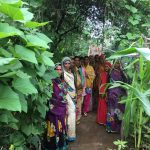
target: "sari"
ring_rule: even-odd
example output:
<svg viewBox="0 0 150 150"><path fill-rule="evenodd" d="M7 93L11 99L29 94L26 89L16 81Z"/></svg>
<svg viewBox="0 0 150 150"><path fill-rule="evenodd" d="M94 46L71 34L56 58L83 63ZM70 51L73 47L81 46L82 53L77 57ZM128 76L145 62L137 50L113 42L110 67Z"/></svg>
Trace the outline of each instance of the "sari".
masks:
<svg viewBox="0 0 150 150"><path fill-rule="evenodd" d="M97 120L96 118L97 123L102 125L106 125L106 118L107 110L106 99L106 95L105 91L107 80L107 73L104 69L100 74L100 78L101 84L99 90L99 94L100 94L98 102L97 115Z"/></svg>
<svg viewBox="0 0 150 150"><path fill-rule="evenodd" d="M66 128L66 112L67 100L66 102L67 87L65 83L59 78L57 78L52 80L53 86L53 90L52 97L49 102L50 109L49 110L47 113L46 117L47 125L47 137L46 142L45 144L47 149L52 150L66 150L67 131Z"/></svg>
<svg viewBox="0 0 150 150"><path fill-rule="evenodd" d="M76 138L76 91L74 81L74 77L72 73L71 72L67 72L64 68L64 62L67 61L71 61L70 58L66 57L62 60L62 66L64 74L64 78L66 85L67 83L67 88L68 94L66 95L67 103L67 129L68 141L74 141Z"/></svg>
<svg viewBox="0 0 150 150"><path fill-rule="evenodd" d="M124 105L119 103L121 97L126 95L126 91L122 88L120 87L116 87L114 88L108 89L108 109L107 116L106 131L109 132L120 132L122 120L122 114L123 116L125 106ZM127 82L126 78L121 69L113 69L110 74L110 82L119 81Z"/></svg>
<svg viewBox="0 0 150 150"><path fill-rule="evenodd" d="M88 64L85 68L85 72L86 76L85 80L86 84L86 90L85 88L86 95L84 97L83 109L83 113L85 113L89 112L90 104L91 97L92 95L92 91L93 81L95 77L95 73L93 67L89 65Z"/></svg>
<svg viewBox="0 0 150 150"><path fill-rule="evenodd" d="M77 96L76 109L76 119L77 123L81 118L81 116L82 110L81 112L82 106L82 101L83 95L84 81L85 83L84 77L82 72L82 70L83 72L82 67L77 68L76 66L75 69L74 74L76 89Z"/></svg>

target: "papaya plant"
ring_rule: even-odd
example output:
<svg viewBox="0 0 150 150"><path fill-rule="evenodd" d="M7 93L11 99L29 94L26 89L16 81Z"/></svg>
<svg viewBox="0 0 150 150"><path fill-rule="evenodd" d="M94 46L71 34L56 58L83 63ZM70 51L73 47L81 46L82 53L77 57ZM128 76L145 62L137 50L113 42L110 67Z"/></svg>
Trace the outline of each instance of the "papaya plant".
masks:
<svg viewBox="0 0 150 150"><path fill-rule="evenodd" d="M56 73L55 73L53 68L54 64L52 60L53 55L50 51L50 47L52 40L40 31L40 27L49 23L47 22L41 23L34 21L34 14L30 12L28 8L29 4L25 3L21 0L0 0L0 17L1 21L0 26L0 134L0 149L9 149L22 150L29 149L32 147L38 148L41 142L41 136L44 132L45 126L44 119L45 121L45 115L48 108L47 103L51 95L52 89L51 83L51 79L55 77Z"/></svg>

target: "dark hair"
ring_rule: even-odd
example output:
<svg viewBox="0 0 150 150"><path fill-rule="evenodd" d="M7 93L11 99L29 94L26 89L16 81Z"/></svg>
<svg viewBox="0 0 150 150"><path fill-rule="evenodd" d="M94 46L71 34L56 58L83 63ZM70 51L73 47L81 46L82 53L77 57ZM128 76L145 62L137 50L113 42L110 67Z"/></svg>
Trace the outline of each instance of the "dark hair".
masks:
<svg viewBox="0 0 150 150"><path fill-rule="evenodd" d="M85 61L85 59L89 59L88 55L87 57L86 55L84 58Z"/></svg>
<svg viewBox="0 0 150 150"><path fill-rule="evenodd" d="M75 55L74 60L77 58L80 60L80 56L76 56Z"/></svg>

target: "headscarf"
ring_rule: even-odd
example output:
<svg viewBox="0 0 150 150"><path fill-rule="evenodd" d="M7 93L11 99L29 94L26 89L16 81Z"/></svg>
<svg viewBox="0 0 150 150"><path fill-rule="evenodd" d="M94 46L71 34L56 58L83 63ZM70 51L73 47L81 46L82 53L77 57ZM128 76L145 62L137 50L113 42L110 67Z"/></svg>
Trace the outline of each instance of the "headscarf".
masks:
<svg viewBox="0 0 150 150"><path fill-rule="evenodd" d="M59 66L61 66L61 63L57 62L59 63L56 63L54 69L55 69Z"/></svg>
<svg viewBox="0 0 150 150"><path fill-rule="evenodd" d="M105 62L105 66L109 67L111 70L112 66L111 63L107 61Z"/></svg>
<svg viewBox="0 0 150 150"><path fill-rule="evenodd" d="M72 62L70 61L72 60L68 57L64 57L62 61L62 67L64 75L64 79L68 86L68 92L71 97L71 98L75 98L76 92L74 81L74 77L72 73L71 72L67 72L64 67L64 63L68 61Z"/></svg>
<svg viewBox="0 0 150 150"><path fill-rule="evenodd" d="M64 65L65 62L70 61L71 64L71 59L68 57L64 57L62 60L62 64L61 62L62 66L62 70L64 71L65 70Z"/></svg>

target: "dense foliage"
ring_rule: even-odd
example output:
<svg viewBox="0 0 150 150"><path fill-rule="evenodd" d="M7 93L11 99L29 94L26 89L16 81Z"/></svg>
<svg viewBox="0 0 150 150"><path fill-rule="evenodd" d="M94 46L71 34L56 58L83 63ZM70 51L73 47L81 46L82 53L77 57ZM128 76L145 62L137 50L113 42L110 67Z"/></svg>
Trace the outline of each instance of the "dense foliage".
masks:
<svg viewBox="0 0 150 150"><path fill-rule="evenodd" d="M38 135L41 135L44 131L45 126L44 124L44 120L47 108L47 101L51 95L51 78L55 76L53 69L54 64L51 59L53 55L49 51L50 44L52 41L37 28L41 26L45 25L49 22L40 23L32 21L33 17L32 13L28 11L28 3L24 3L20 0L9 1L1 0L0 3L0 17L1 21L0 26L0 44L1 42L0 51L0 134L0 147L8 149L9 147L14 148L19 150L24 149L29 149L31 143L38 147L40 140Z"/></svg>
<svg viewBox="0 0 150 150"><path fill-rule="evenodd" d="M102 0L26 0L0 0L0 17L1 21L0 26L0 134L0 147L8 148L9 147L19 149L28 149L33 144L36 148L40 146L40 138L44 131L44 120L47 107L47 101L51 95L51 80L55 75L53 68L54 64L52 60L56 61L60 61L63 56L82 55L86 55L90 44L96 44L101 47L106 52L110 52L125 48L131 44L136 47L144 47L145 45L141 45L141 40L138 40L141 36L150 37L150 0L114 0L110 1ZM144 51L145 49L130 48L122 52L117 52L117 56L139 51L140 55L137 59L132 58L125 59L130 65L125 69L132 80L132 85L122 85L129 90L128 98L124 102L126 103L125 122L125 134L126 138L131 129L134 128L132 136L135 138L135 147L139 147L140 144L148 146L150 128L147 122L149 121L149 101L149 74L149 53ZM138 68L136 73L133 65L138 63ZM136 113L138 117L136 117L132 114Z"/></svg>
<svg viewBox="0 0 150 150"><path fill-rule="evenodd" d="M150 4L150 0L115 0L111 1L101 0L63 0L37 0L35 6L35 0L26 0L30 2L30 6L33 7L38 20L46 21L48 20L52 21L50 26L46 26L42 28L45 33L52 38L53 42L52 47L52 51L54 52L54 56L59 53L58 61L63 55L76 55L74 54L83 55L87 54L89 44L93 44L94 43L102 47L106 51L122 49L126 48L130 43L135 41L143 35L145 36L149 36L150 15L150 9L149 11Z"/></svg>

